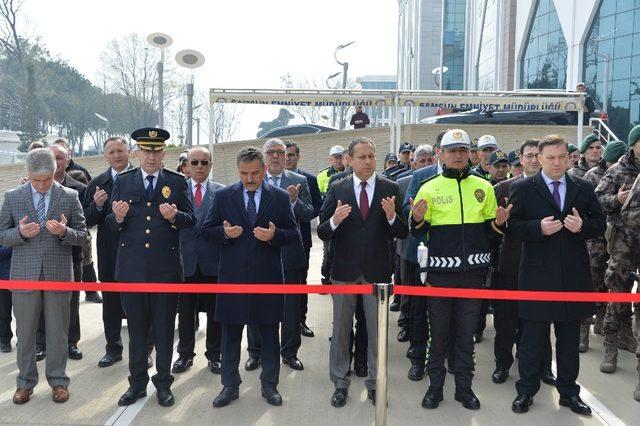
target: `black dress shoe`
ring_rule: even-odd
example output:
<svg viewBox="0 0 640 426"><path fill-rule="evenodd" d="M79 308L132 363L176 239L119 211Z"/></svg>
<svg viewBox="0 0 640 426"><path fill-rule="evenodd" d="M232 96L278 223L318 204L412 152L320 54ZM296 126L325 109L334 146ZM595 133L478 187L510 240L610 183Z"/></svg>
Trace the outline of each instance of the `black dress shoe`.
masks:
<svg viewBox="0 0 640 426"><path fill-rule="evenodd" d="M151 355L149 354L147 358L147 369L148 369L152 368L154 364Z"/></svg>
<svg viewBox="0 0 640 426"><path fill-rule="evenodd" d="M480 408L480 401L471 389L467 389L461 390L456 389L455 396L455 400L461 402L464 407L471 410L476 410Z"/></svg>
<svg viewBox="0 0 640 426"><path fill-rule="evenodd" d="M400 310L400 300L398 300L394 299L392 303L389 306L389 310L393 312L399 312Z"/></svg>
<svg viewBox="0 0 640 426"><path fill-rule="evenodd" d="M343 407L346 403L347 398L348 394L348 390L345 388L336 388L332 396L331 401L331 405L336 408Z"/></svg>
<svg viewBox="0 0 640 426"><path fill-rule="evenodd" d="M526 394L521 394L516 397L512 404L512 411L515 413L524 413L528 412L530 407L533 403L533 396Z"/></svg>
<svg viewBox="0 0 640 426"><path fill-rule="evenodd" d="M81 350L76 346L69 346L68 351L68 355L69 359L75 360L79 360L83 358L83 354Z"/></svg>
<svg viewBox="0 0 640 426"><path fill-rule="evenodd" d="M367 399L371 400L373 406L374 405L375 407L376 403L376 390L374 389L368 389L367 392Z"/></svg>
<svg viewBox="0 0 640 426"><path fill-rule="evenodd" d="M541 378L542 382L546 384L551 386L555 386L556 384L556 379L554 375L551 370L543 370L541 373Z"/></svg>
<svg viewBox="0 0 640 426"><path fill-rule="evenodd" d="M120 354L110 354L108 353L100 359L98 365L101 368L108 367L112 365L117 362L122 360L122 355Z"/></svg>
<svg viewBox="0 0 640 426"><path fill-rule="evenodd" d="M481 332L477 332L479 333L474 333L473 336L474 343L481 343L483 339L483 333Z"/></svg>
<svg viewBox="0 0 640 426"><path fill-rule="evenodd" d="M412 359L410 358L415 358L415 350L414 348L410 346L407 350L406 355L406 357Z"/></svg>
<svg viewBox="0 0 640 426"><path fill-rule="evenodd" d="M315 335L313 331L307 326L305 322L301 322L300 325L301 330L301 334L306 337L314 337Z"/></svg>
<svg viewBox="0 0 640 426"><path fill-rule="evenodd" d="M260 366L261 361L260 358L254 357L249 357L245 364L245 370L248 371L252 371L256 369Z"/></svg>
<svg viewBox="0 0 640 426"><path fill-rule="evenodd" d="M218 359L214 358L209 360L208 363L210 370L213 374L221 374L221 361Z"/></svg>
<svg viewBox="0 0 640 426"><path fill-rule="evenodd" d="M282 406L282 398L278 391L276 387L272 385L267 386L262 386L261 393L262 397L266 399L267 403L273 406Z"/></svg>
<svg viewBox="0 0 640 426"><path fill-rule="evenodd" d="M368 369L367 365L356 364L358 365L354 365L354 370L357 377L367 377L368 375Z"/></svg>
<svg viewBox="0 0 640 426"><path fill-rule="evenodd" d="M42 361L46 356L46 349L38 348L36 348L35 357L36 355L36 361Z"/></svg>
<svg viewBox="0 0 640 426"><path fill-rule="evenodd" d="M88 292L85 297L85 301L100 304L104 303L102 298L98 292Z"/></svg>
<svg viewBox="0 0 640 426"><path fill-rule="evenodd" d="M423 408L434 409L438 407L440 402L443 400L443 391L442 387L429 386L424 396L421 404Z"/></svg>
<svg viewBox="0 0 640 426"><path fill-rule="evenodd" d="M425 370L425 365L423 360L412 359L412 365L408 373L409 380L415 381L419 381L424 378Z"/></svg>
<svg viewBox="0 0 640 426"><path fill-rule="evenodd" d="M560 397L559 403L561 406L568 407L575 413L580 415L591 416L591 410L589 406L582 401L578 395L567 397Z"/></svg>
<svg viewBox="0 0 640 426"><path fill-rule="evenodd" d="M232 387L228 386L224 386L218 396L214 399L213 404L214 407L223 407L229 405L233 400L237 400L239 397L239 387L237 386Z"/></svg>
<svg viewBox="0 0 640 426"><path fill-rule="evenodd" d="M398 343L399 342L405 342L409 340L410 340L410 334L407 328L403 327L399 332L397 336Z"/></svg>
<svg viewBox="0 0 640 426"><path fill-rule="evenodd" d="M284 364L295 370L304 370L304 367L302 363L297 357L293 356L292 357L284 358L282 360Z"/></svg>
<svg viewBox="0 0 640 426"><path fill-rule="evenodd" d="M169 407L173 405L174 405L175 401L174 395L172 393L169 389L163 389L161 390L157 390L156 395L158 400L158 404L163 407Z"/></svg>
<svg viewBox="0 0 640 426"><path fill-rule="evenodd" d="M493 383L500 384L505 383L507 379L509 376L509 371L508 369L496 368L491 377Z"/></svg>
<svg viewBox="0 0 640 426"><path fill-rule="evenodd" d="M119 398L118 404L120 406L128 406L133 404L139 399L143 398L147 396L146 390L137 390L130 388Z"/></svg>
<svg viewBox="0 0 640 426"><path fill-rule="evenodd" d="M193 364L193 358L191 358L180 356L174 363L172 367L172 372L175 373L182 373L188 370Z"/></svg>
<svg viewBox="0 0 640 426"><path fill-rule="evenodd" d="M8 353L12 352L12 348L11 343L0 343L0 352L4 353Z"/></svg>

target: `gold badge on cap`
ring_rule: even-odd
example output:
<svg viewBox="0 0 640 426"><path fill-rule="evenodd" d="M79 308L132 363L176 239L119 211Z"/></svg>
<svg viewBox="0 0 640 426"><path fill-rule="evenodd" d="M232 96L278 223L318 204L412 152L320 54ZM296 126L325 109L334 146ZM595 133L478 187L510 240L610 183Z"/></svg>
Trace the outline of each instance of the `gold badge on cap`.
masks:
<svg viewBox="0 0 640 426"><path fill-rule="evenodd" d="M497 151L496 153L496 157L499 159L504 159L505 157L505 156L504 152L500 151Z"/></svg>
<svg viewBox="0 0 640 426"><path fill-rule="evenodd" d="M458 131L456 131L452 133L452 138L455 140L462 140L463 136L462 137L462 132Z"/></svg>
<svg viewBox="0 0 640 426"><path fill-rule="evenodd" d="M162 189L162 194L166 200L167 199L169 198L171 194L171 190L169 186L164 186Z"/></svg>
<svg viewBox="0 0 640 426"><path fill-rule="evenodd" d="M151 130L150 132L149 130L149 134L148 132L150 138L156 138L158 136L158 132L155 130Z"/></svg>

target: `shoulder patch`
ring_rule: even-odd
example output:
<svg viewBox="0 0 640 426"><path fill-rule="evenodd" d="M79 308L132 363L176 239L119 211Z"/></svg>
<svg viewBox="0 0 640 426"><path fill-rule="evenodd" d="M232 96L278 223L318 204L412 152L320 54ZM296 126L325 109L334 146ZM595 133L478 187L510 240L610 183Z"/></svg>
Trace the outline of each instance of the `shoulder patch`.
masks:
<svg viewBox="0 0 640 426"><path fill-rule="evenodd" d="M474 195L476 199L479 203L482 203L484 200L486 196L486 194L484 190L482 189L477 189L474 191Z"/></svg>
<svg viewBox="0 0 640 426"><path fill-rule="evenodd" d="M425 183L438 177L441 176L441 173L437 173L437 174L431 176L427 178L426 178L420 182L421 187L424 183Z"/></svg>

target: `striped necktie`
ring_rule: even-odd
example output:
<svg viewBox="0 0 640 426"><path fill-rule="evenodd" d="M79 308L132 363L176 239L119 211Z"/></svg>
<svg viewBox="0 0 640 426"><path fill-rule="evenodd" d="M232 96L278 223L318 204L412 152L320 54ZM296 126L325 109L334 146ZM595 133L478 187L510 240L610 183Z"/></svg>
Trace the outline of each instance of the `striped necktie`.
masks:
<svg viewBox="0 0 640 426"><path fill-rule="evenodd" d="M45 193L39 193L40 197L37 204L36 209L37 218L41 229L44 228L45 220L46 216L45 199Z"/></svg>

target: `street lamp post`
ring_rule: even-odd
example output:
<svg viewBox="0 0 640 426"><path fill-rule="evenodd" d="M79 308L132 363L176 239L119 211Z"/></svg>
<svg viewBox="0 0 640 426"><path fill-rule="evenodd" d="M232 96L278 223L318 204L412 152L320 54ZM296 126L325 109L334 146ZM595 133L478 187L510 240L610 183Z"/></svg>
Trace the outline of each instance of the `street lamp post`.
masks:
<svg viewBox="0 0 640 426"><path fill-rule="evenodd" d="M163 128L164 124L164 97L163 82L164 60L164 49L170 46L173 42L172 38L168 35L163 33L153 33L147 36L147 42L153 46L161 49L161 57L156 67L158 82L158 127Z"/></svg>
<svg viewBox="0 0 640 426"><path fill-rule="evenodd" d="M343 62L339 61L337 57L338 51L347 47L355 43L355 40L345 44L340 45L336 48L334 53L334 57L337 63L343 67L342 76L342 89L346 89L348 69L348 62ZM343 130L345 125L344 109L341 105L340 110L340 130Z"/></svg>
<svg viewBox="0 0 640 426"><path fill-rule="evenodd" d="M334 87L331 87L330 80L331 80L336 77L341 73L339 72L329 75L325 81L328 89L332 89ZM333 106L332 107L332 125L335 129L336 123L336 109L335 105Z"/></svg>
<svg viewBox="0 0 640 426"><path fill-rule="evenodd" d="M109 120L105 117L99 114L94 112L94 115L99 119L105 123L105 140L108 136L109 128ZM103 144L98 144L98 151L101 152Z"/></svg>
<svg viewBox="0 0 640 426"><path fill-rule="evenodd" d="M176 54L176 62L182 67L193 70L203 65L205 61L204 55L198 51L186 49L181 51ZM193 110L192 103L193 103L194 85L194 75L192 70L190 81L186 86L187 106L187 120L186 139L185 144L188 149L192 147Z"/></svg>

